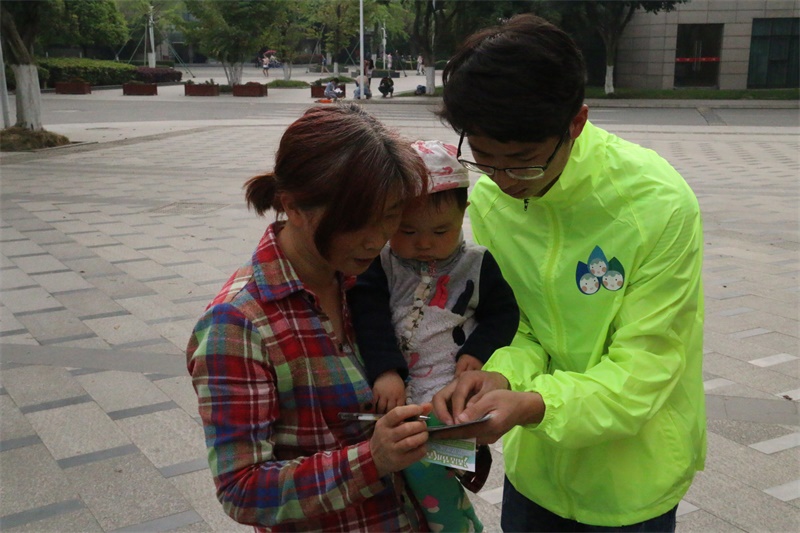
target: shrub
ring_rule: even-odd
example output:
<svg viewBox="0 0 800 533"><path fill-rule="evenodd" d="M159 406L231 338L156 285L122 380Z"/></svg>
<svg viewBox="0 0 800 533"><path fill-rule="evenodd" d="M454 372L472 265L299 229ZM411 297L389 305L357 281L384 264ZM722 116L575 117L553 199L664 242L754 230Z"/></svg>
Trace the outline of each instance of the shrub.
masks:
<svg viewBox="0 0 800 533"><path fill-rule="evenodd" d="M309 64L317 64L321 63L322 59L322 54L299 54L292 59L292 65Z"/></svg>
<svg viewBox="0 0 800 533"><path fill-rule="evenodd" d="M50 72L48 85L52 87L58 81L68 81L74 78L82 78L94 86L111 85L120 85L135 78L136 74L136 66L118 62L80 58L48 58L38 60L39 64Z"/></svg>
<svg viewBox="0 0 800 533"><path fill-rule="evenodd" d="M181 82L183 72L167 67L157 67L153 68L141 66L136 68L136 79L141 82L150 83Z"/></svg>
<svg viewBox="0 0 800 533"><path fill-rule="evenodd" d="M267 84L268 87L275 88L302 88L310 86L307 82L299 80L291 80L275 79Z"/></svg>

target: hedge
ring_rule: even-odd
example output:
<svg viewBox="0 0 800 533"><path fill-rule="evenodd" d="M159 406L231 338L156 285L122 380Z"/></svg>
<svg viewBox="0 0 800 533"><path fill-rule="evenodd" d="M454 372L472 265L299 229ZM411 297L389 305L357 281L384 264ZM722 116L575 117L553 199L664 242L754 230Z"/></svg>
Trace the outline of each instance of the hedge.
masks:
<svg viewBox="0 0 800 533"><path fill-rule="evenodd" d="M14 91L16 88L16 81L14 73L12 67L6 62L5 67L6 86L9 91ZM50 74L48 70L44 68L40 65L37 65L37 69L39 78L40 87L44 87L47 82L48 78Z"/></svg>
<svg viewBox="0 0 800 533"><path fill-rule="evenodd" d="M73 79L82 79L94 86L117 85L136 79L136 67L129 64L110 61L81 58L49 58L36 60L39 64L50 72L47 86L54 87L55 83L61 81L69 81Z"/></svg>

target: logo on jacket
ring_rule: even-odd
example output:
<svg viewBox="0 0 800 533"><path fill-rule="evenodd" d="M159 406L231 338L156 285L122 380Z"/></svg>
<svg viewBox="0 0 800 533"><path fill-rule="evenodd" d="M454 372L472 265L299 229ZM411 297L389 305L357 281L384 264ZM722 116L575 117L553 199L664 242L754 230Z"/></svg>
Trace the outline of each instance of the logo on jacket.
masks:
<svg viewBox="0 0 800 533"><path fill-rule="evenodd" d="M596 246L591 253L588 259L587 263L578 262L576 272L576 280L579 290L583 293L589 295L593 294L599 291L601 285L606 289L612 291L616 291L622 288L624 284L624 269L621 263L614 257L609 261L600 247Z"/></svg>

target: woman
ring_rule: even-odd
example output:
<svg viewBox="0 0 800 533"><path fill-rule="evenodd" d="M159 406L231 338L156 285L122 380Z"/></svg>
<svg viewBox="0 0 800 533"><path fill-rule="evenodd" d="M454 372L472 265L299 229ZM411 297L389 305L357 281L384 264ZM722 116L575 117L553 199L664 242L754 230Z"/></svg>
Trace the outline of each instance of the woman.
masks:
<svg viewBox="0 0 800 533"><path fill-rule="evenodd" d="M340 420L339 412L373 411L373 398L354 337L344 292L378 255L390 236L397 230L405 200L423 191L425 170L408 143L399 139L356 105L312 108L288 128L280 143L273 172L254 177L246 183L246 201L260 215L273 208L281 220L269 225L251 260L235 273L196 324L187 349L188 366L198 398L217 494L226 512L236 521L275 531L428 531L415 498L406 489L399 471L425 456L425 422L411 420L430 411L431 405L398 407L374 423Z"/></svg>

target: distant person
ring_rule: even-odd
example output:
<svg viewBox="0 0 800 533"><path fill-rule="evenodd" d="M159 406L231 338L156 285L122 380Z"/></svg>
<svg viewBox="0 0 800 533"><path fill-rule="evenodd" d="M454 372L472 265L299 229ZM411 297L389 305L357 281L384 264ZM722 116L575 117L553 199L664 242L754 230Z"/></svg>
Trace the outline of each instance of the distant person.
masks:
<svg viewBox="0 0 800 533"><path fill-rule="evenodd" d="M269 77L270 59L270 57L266 54L265 53L261 59L262 68L262 72L264 77Z"/></svg>
<svg viewBox="0 0 800 533"><path fill-rule="evenodd" d="M425 75L424 60L422 54L418 54L416 62L417 75Z"/></svg>
<svg viewBox="0 0 800 533"><path fill-rule="evenodd" d="M393 80L388 76L382 78L378 87L379 92L382 94L382 98L391 97L393 96L394 84Z"/></svg>
<svg viewBox="0 0 800 533"><path fill-rule="evenodd" d="M373 76L374 68L374 62L371 58L365 61L364 74L366 78L367 88L371 87L371 81Z"/></svg>
<svg viewBox="0 0 800 533"><path fill-rule="evenodd" d="M681 175L656 152L626 141L592 124L585 102L586 66L579 48L568 34L541 18L526 13L467 37L444 68L441 116L470 147L471 157L459 154L461 164L481 175L469 196L468 212L475 241L490 249L517 298L522 317L512 346L498 349L479 372L465 372L433 397L436 414L445 423L473 420L491 413L490 421L442 433L449 438L474 436L486 444L502 437L505 465L501 525L503 531L675 531L677 507L706 459L706 423L703 378L703 230L698 199Z"/></svg>
<svg viewBox="0 0 800 533"><path fill-rule="evenodd" d="M386 68L387 70L391 70L392 68L392 61L393 61L391 52L386 56Z"/></svg>
<svg viewBox="0 0 800 533"><path fill-rule="evenodd" d="M329 72L327 68L327 57L324 55L322 55L321 64L321 73L327 73Z"/></svg>
<svg viewBox="0 0 800 533"><path fill-rule="evenodd" d="M361 93L360 89L360 85L357 78L356 78L355 82L356 88L354 92L354 98L356 99L360 99ZM369 86L366 86L364 93L365 98L367 99L371 99L372 95L371 91Z"/></svg>
<svg viewBox="0 0 800 533"><path fill-rule="evenodd" d="M405 483L401 471L425 456L428 437L425 422L417 418L428 413L431 404L398 406L376 422L342 421L340 413L371 413L374 397L365 375L346 300L346 292L375 259L398 226L404 204L426 187L424 166L407 141L402 140L357 105L314 106L287 128L280 141L272 171L251 178L245 185L247 203L260 215L273 211L278 221L268 224L254 252L230 278L199 319L187 345L187 366L197 395L216 492L225 512L239 523L255 526L258 531L403 532L429 531L419 503Z"/></svg>
<svg viewBox="0 0 800 533"><path fill-rule="evenodd" d="M335 77L328 82L324 91L324 96L334 101L338 100L342 92L338 85L339 81L338 77Z"/></svg>

